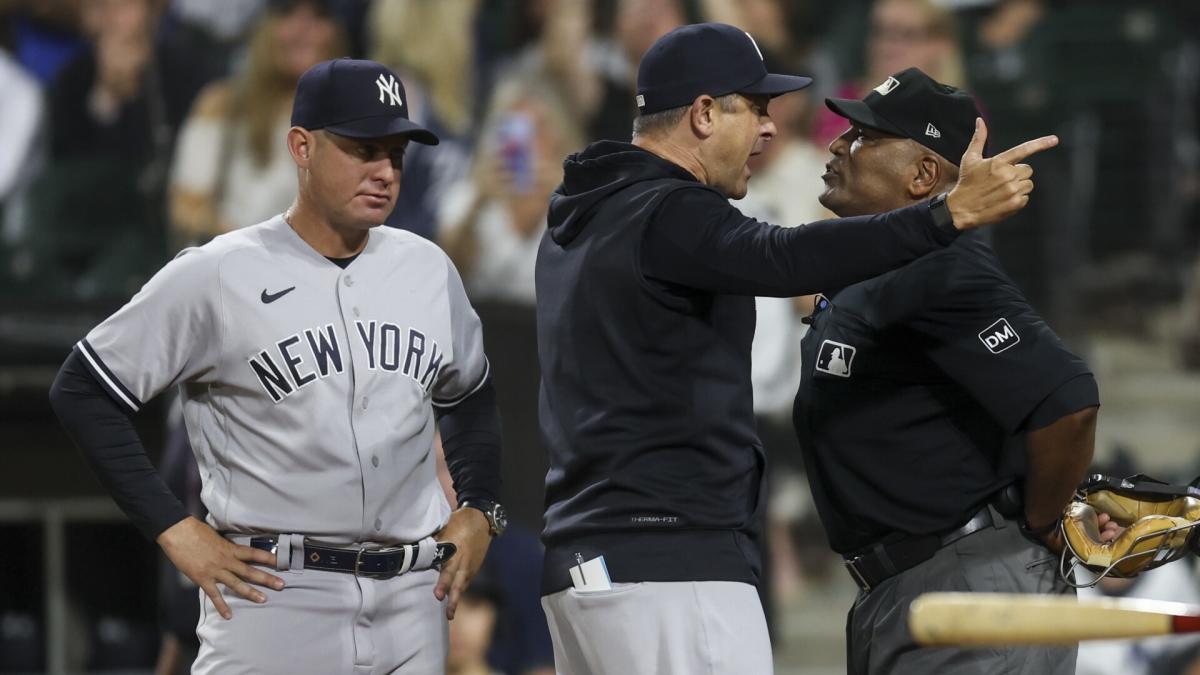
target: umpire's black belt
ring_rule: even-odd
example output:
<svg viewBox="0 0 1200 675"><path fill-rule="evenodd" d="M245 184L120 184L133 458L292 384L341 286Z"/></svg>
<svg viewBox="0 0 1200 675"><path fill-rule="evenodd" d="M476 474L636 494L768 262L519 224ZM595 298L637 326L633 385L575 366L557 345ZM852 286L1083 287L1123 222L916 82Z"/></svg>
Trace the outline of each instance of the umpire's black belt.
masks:
<svg viewBox="0 0 1200 675"><path fill-rule="evenodd" d="M433 541L429 539L414 543L382 548L344 548L317 544L305 539L303 543L303 564L305 569L340 572L373 579L389 579L406 572L437 567L455 553L454 544ZM256 536L249 539L248 546L277 554L278 537ZM432 554L425 547L434 547Z"/></svg>
<svg viewBox="0 0 1200 675"><path fill-rule="evenodd" d="M996 522L991 509L986 506L963 525L947 533L911 537L888 544L879 543L866 552L846 559L845 566L860 589L866 592L888 579L916 566L934 556L938 550L960 539L992 525Z"/></svg>

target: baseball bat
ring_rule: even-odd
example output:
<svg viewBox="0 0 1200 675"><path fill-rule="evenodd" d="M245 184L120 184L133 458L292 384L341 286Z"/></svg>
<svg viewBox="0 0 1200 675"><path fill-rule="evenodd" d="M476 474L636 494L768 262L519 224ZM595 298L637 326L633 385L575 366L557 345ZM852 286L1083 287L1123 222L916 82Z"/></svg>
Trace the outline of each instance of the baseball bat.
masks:
<svg viewBox="0 0 1200 675"><path fill-rule="evenodd" d="M1200 607L1181 603L1135 599L1099 598L1082 599L1037 595L993 593L928 593L920 596L911 604L909 615L910 631L918 644L929 646L984 646L1072 644L1081 640L1129 638L1192 632L1200 632Z"/></svg>

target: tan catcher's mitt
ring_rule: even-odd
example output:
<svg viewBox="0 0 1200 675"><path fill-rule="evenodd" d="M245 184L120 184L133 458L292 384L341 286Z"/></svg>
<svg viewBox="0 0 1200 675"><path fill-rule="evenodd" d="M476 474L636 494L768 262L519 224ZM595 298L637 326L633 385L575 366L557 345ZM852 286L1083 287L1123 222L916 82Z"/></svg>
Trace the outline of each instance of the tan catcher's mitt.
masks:
<svg viewBox="0 0 1200 675"><path fill-rule="evenodd" d="M1078 588L1092 586L1107 576L1128 578L1183 557L1189 551L1197 552L1197 526L1200 522L1200 490L1196 486L1200 479L1187 486L1173 486L1141 474L1125 478L1117 478L1096 474L1085 480L1064 512L1061 526L1066 544L1059 571L1067 583ZM1116 539L1106 543L1101 541L1098 520L1098 513L1106 513L1124 529ZM1089 571L1092 580L1083 583L1076 579L1075 571L1080 565Z"/></svg>

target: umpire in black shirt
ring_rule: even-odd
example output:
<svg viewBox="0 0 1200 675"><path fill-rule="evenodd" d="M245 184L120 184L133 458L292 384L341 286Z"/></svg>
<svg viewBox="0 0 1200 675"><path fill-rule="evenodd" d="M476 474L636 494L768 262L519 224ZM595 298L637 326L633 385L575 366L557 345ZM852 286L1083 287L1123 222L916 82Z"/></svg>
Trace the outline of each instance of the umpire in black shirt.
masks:
<svg viewBox="0 0 1200 675"><path fill-rule="evenodd" d="M1074 593L1057 575L1058 532L1054 527L1091 461L1098 401L1097 385L1085 362L1068 350L1003 271L991 248L974 232L902 269L837 290L829 300L819 299L802 351L805 368L794 416L814 497L833 548L847 558L847 567L861 589L847 624L849 672L855 675L934 673L942 675L1067 675L1075 670L1075 648L973 650L916 648L906 628L908 606L917 594L929 591ZM890 77L862 100L827 100L827 106L850 121L851 128L832 142L821 203L840 216L861 216L923 202L955 184L978 112L970 95L938 83L914 67Z"/></svg>
<svg viewBox="0 0 1200 675"><path fill-rule="evenodd" d="M731 25L703 24L680 27L653 44L639 66L633 143L601 141L566 159L564 180L553 196L536 268L538 343L542 379L539 418L549 456L544 537L547 551L542 593L560 673L768 673L772 669L771 651L756 585L760 570L756 527L762 506L763 452L755 432L750 383L750 347L755 325L754 295L791 296L850 284L885 272L952 243L960 230L1001 219L1023 206L1033 185L1019 158L1055 144L1053 136L1030 142L993 161L973 156L947 200L915 203L888 213L782 228L744 217L727 199L744 197L750 172L745 163L776 133L766 110L771 97L808 86L808 78L768 74L752 37Z"/></svg>

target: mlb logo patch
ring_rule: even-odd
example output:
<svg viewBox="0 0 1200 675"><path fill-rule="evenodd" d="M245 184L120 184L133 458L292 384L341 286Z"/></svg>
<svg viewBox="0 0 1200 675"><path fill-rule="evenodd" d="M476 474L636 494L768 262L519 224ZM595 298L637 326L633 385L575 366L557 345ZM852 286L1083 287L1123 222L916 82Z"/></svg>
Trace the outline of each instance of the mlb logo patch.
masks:
<svg viewBox="0 0 1200 675"><path fill-rule="evenodd" d="M846 344L830 340L824 340L820 347L815 366L816 370L840 377L850 377L852 366L856 352L856 348Z"/></svg>
<svg viewBox="0 0 1200 675"><path fill-rule="evenodd" d="M1014 346L1020 342L1020 337L1005 318L1001 318L977 335L991 353L998 354Z"/></svg>

